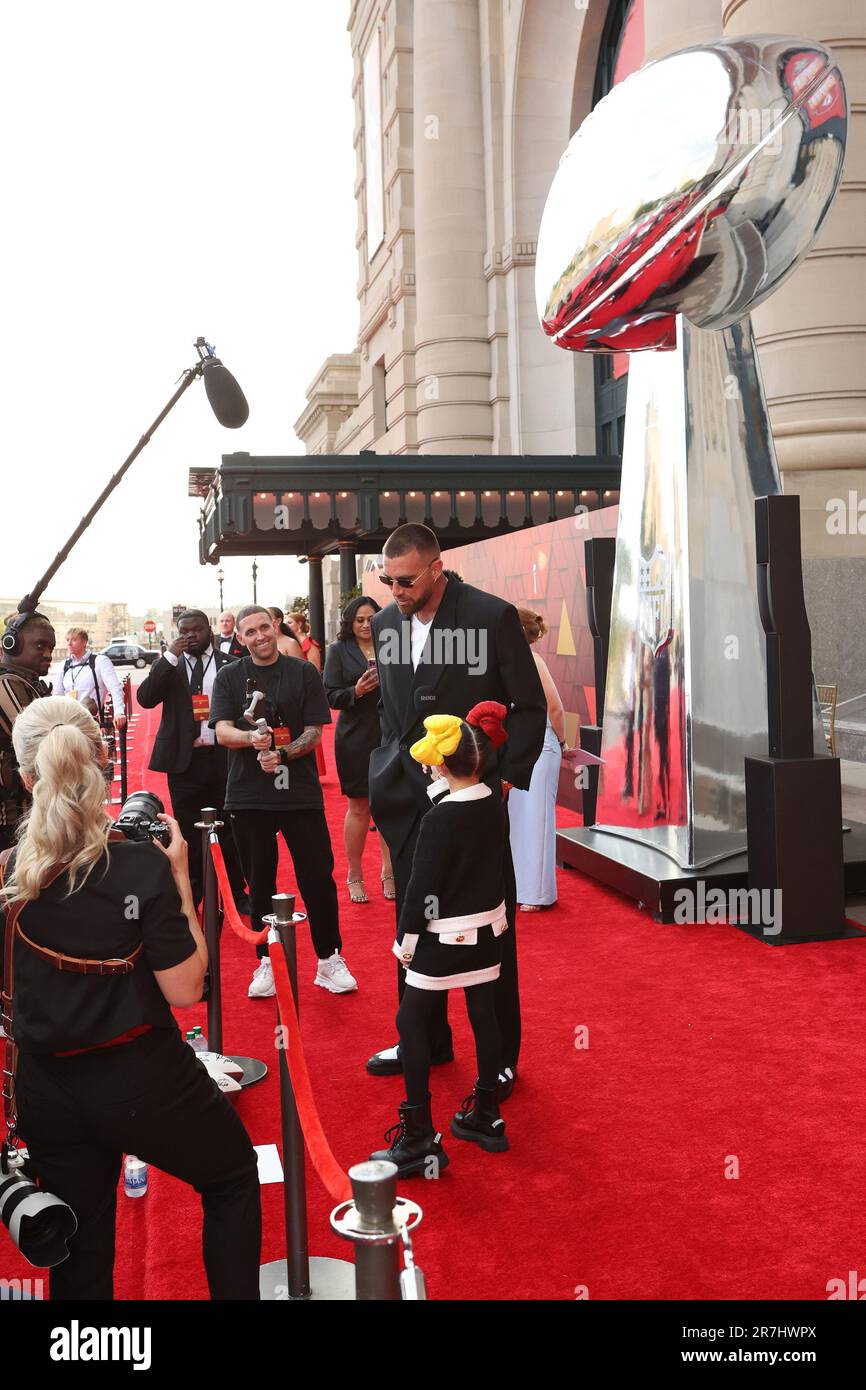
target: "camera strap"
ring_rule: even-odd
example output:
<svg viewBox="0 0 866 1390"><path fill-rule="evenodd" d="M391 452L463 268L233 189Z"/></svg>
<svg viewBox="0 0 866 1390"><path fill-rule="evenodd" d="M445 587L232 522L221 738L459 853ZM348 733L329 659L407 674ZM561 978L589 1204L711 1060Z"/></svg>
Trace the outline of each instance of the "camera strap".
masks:
<svg viewBox="0 0 866 1390"><path fill-rule="evenodd" d="M2 1091L3 1112L7 1130L7 1136L3 1146L4 1166L8 1156L8 1150L13 1146L16 1132L15 1076L17 1068L17 1049L12 1034L13 968L13 949L19 915L24 903L18 902L10 908L5 908L4 954L2 988L0 992L0 1019L5 1035L3 1042ZM5 886L7 863L13 851L9 848L0 853L0 887Z"/></svg>

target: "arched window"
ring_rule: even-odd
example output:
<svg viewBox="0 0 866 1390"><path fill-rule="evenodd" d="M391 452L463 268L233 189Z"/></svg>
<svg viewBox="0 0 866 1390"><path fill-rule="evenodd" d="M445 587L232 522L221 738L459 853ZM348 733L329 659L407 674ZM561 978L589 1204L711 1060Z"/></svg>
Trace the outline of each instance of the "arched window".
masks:
<svg viewBox="0 0 866 1390"><path fill-rule="evenodd" d="M593 107L618 83L643 65L645 50L644 15L644 0L611 0L601 38L593 95ZM599 354L593 358L595 391L596 446L598 454L622 455L629 357L627 353Z"/></svg>

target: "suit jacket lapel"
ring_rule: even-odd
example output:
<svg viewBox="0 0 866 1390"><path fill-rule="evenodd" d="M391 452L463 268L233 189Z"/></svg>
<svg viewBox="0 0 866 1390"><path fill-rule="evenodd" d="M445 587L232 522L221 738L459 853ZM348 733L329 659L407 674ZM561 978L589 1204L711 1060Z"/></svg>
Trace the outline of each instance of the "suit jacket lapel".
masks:
<svg viewBox="0 0 866 1390"><path fill-rule="evenodd" d="M453 630L456 625L456 609L459 584L449 578L441 601L435 613L417 669L413 673L410 659L408 669L411 674L407 702L404 708L404 722L400 736L405 736L424 716L424 710L415 708L415 697L419 690L432 693L444 672L451 644L436 639L436 632L445 629ZM411 628L410 624L409 650L411 654Z"/></svg>
<svg viewBox="0 0 866 1390"><path fill-rule="evenodd" d="M367 660L354 638L350 637L348 641L344 644L348 658L361 668L361 672L365 672L367 668Z"/></svg>
<svg viewBox="0 0 866 1390"><path fill-rule="evenodd" d="M401 728L411 688L413 674L411 662L411 627L408 619L402 619L396 604L391 604L384 611L381 624L377 624L375 646L383 700L391 705L392 713L389 717L393 727Z"/></svg>

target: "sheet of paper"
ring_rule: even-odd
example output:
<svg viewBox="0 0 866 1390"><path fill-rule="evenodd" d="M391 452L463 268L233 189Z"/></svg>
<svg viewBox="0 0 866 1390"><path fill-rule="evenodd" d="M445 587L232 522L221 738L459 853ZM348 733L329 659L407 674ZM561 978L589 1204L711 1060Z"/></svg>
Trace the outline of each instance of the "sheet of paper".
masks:
<svg viewBox="0 0 866 1390"><path fill-rule="evenodd" d="M277 1144L266 1144L255 1147L258 1166L258 1172L260 1184L275 1183L282 1182L284 1175Z"/></svg>

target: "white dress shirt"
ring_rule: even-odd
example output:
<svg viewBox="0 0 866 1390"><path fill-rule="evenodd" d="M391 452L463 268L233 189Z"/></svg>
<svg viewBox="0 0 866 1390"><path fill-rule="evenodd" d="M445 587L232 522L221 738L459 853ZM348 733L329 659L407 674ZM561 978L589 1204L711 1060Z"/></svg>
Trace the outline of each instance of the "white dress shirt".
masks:
<svg viewBox="0 0 866 1390"><path fill-rule="evenodd" d="M230 651L231 647L235 640L235 633L225 636L221 635L218 639L218 646L221 654L228 655Z"/></svg>
<svg viewBox="0 0 866 1390"><path fill-rule="evenodd" d="M214 658L213 648L209 645L207 649L202 653L201 659L204 667L203 686L203 692L211 700L215 676L217 671L217 665ZM194 740L193 747L215 746L215 731L209 727L205 721L201 725L202 731L199 737ZM184 652L183 656L186 667L187 682L191 685L193 677L193 673L197 658ZM167 650L163 655L164 659L174 666L179 665L179 657Z"/></svg>
<svg viewBox="0 0 866 1390"><path fill-rule="evenodd" d="M115 718L126 714L122 689L114 665L107 656L100 654L95 655L95 669L98 683L94 683L94 674L90 662L91 653L88 649L81 658L73 658L73 664L56 679L53 690L54 695L67 695L74 689L79 700L92 699L100 709L106 691L111 694Z"/></svg>
<svg viewBox="0 0 866 1390"><path fill-rule="evenodd" d="M413 669L417 669L423 650L425 646L433 619L432 617L425 623L414 614L411 619L411 654Z"/></svg>

